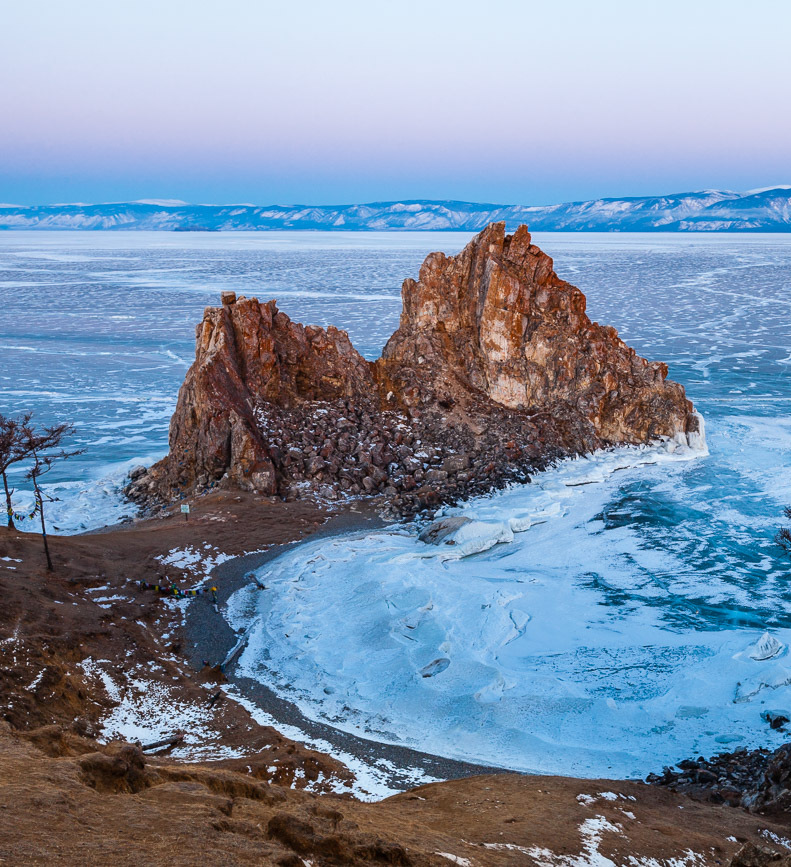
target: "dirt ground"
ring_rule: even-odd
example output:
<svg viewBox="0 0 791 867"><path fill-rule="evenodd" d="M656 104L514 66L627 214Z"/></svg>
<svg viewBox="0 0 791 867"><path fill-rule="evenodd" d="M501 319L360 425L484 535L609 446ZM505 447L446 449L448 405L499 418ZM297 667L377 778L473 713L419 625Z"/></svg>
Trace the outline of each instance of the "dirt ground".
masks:
<svg viewBox="0 0 791 867"><path fill-rule="evenodd" d="M194 502L188 522L179 513L79 537L51 537L55 571L46 572L40 537L0 529L0 864L192 865L201 863L307 865L353 864L478 865L521 864L570 865L725 865L746 840L783 852L791 848L791 816L760 817L738 809L697 802L671 792L635 782L593 781L507 774L477 776L426 785L373 804L354 799L353 773L336 759L307 748L256 722L244 707L223 692L223 676L209 665L199 672L190 664L184 622L185 607L213 604L210 592L187 600L164 596L136 582L175 583L182 589L213 586L210 568L223 560L301 539L325 526L329 513L312 504L275 502L234 492L214 494ZM115 724L146 739L172 734L178 723L187 732L182 743L153 753L111 737Z"/></svg>

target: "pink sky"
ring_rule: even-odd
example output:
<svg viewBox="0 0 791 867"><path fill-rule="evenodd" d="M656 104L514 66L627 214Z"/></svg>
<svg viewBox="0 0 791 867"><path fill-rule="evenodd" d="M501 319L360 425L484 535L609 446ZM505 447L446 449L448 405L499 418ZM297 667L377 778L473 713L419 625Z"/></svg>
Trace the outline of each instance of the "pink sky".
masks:
<svg viewBox="0 0 791 867"><path fill-rule="evenodd" d="M791 3L760 0L747 5L723 0L644 2L561 0L550 4L510 0L488 5L457 0L272 3L265 0L174 0L119 2L43 0L4 6L0 43L0 202L111 201L154 196L199 201L338 203L403 198L447 198L500 202L545 203L607 195L636 195L713 187L741 189L790 181L791 117L787 107L791 65Z"/></svg>

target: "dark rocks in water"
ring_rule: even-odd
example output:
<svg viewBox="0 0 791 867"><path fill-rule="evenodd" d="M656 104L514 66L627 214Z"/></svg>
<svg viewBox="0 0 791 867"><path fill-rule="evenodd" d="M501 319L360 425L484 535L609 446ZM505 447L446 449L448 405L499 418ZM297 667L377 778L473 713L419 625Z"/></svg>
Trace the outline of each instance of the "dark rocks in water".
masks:
<svg viewBox="0 0 791 867"><path fill-rule="evenodd" d="M489 226L454 257L431 253L420 269L419 280L404 281L402 321L377 362L367 362L354 348L345 332L294 323L271 301L263 303L224 291L221 307L208 307L197 330L196 359L186 376L171 423L168 456L128 485L128 496L142 505L164 504L220 484L284 498L318 497L330 500L363 494L381 498L395 514L409 515L517 481L528 481L530 473L561 457L588 452L609 444L636 443L698 431L698 422L682 386L666 379L666 365L644 360L618 338L615 329L592 323L586 315L584 294L556 276L551 259L533 245L526 226L507 236L500 222Z"/></svg>

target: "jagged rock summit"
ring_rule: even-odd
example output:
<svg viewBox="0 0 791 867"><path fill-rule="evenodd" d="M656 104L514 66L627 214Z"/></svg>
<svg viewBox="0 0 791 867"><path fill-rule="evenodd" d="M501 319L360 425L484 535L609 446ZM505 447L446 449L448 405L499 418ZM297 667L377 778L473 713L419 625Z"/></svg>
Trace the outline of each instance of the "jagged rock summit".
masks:
<svg viewBox="0 0 791 867"><path fill-rule="evenodd" d="M582 292L556 276L551 258L533 244L526 225L506 236L504 222L483 229L458 256L431 253L422 265L418 280L404 280L401 323L376 362L368 362L354 349L345 331L296 324L274 304L223 293L223 306L207 309L197 331L196 359L186 376L170 426L170 454L129 486L129 495L140 502L165 501L222 483L291 499L313 493L333 500L343 494L384 494L398 513L409 514L436 503L477 493L527 474L557 458L615 444L648 442L663 437L684 439L700 427L682 386L667 379L667 365L642 359L610 328L589 321Z"/></svg>

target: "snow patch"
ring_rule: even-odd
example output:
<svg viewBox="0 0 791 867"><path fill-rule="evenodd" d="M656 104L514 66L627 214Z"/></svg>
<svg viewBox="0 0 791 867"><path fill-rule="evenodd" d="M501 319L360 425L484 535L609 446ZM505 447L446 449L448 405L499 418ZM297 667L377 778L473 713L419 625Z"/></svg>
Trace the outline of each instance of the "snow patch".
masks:
<svg viewBox="0 0 791 867"><path fill-rule="evenodd" d="M312 749L334 757L348 768L354 776L354 783L336 779L332 788L339 794L350 793L360 800L369 802L378 801L405 790L440 780L416 768L399 768L387 759L374 759L367 761L337 748L324 739L311 737L296 726L282 723L244 696L234 686L222 686L223 691L232 699L247 709L253 719L261 725L272 727L288 738ZM398 784L394 783L395 778L399 780Z"/></svg>

